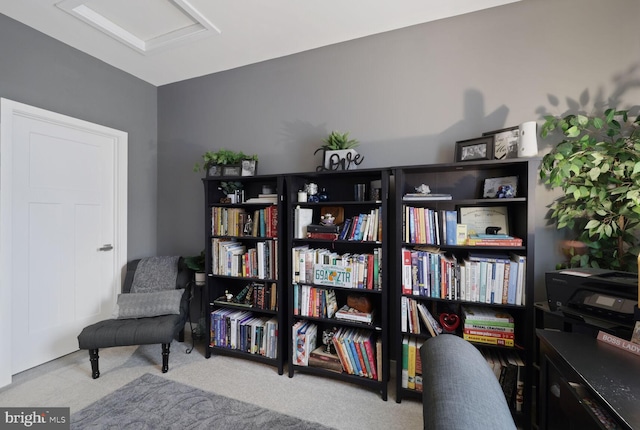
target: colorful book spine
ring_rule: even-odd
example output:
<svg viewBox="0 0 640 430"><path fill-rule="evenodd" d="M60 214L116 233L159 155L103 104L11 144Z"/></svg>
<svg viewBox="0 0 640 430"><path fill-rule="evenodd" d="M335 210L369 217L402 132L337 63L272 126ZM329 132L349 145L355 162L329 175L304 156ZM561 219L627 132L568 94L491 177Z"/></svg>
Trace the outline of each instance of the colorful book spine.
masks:
<svg viewBox="0 0 640 430"><path fill-rule="evenodd" d="M471 342L481 343L493 345L497 345L510 347L514 347L514 339L508 339L498 338L486 336L475 335L463 333L463 339L467 340Z"/></svg>

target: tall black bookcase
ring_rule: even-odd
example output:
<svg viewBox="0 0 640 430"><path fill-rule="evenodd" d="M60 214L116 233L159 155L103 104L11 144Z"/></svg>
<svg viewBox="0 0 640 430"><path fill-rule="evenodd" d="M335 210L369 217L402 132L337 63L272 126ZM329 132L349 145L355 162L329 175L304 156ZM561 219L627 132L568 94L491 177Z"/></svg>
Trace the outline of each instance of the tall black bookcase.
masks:
<svg viewBox="0 0 640 430"><path fill-rule="evenodd" d="M403 339L409 335L403 328L402 319L406 317L402 310L402 303L413 301L426 307L437 320L440 313L454 313L462 319L462 306L471 305L490 310L509 312L515 321L515 347L475 345L484 348L506 349L517 352L525 364L524 381L524 400L521 411L513 414L521 417L524 423L530 422L532 398L533 333L534 242L535 190L539 159L515 159L502 161L482 161L400 167L394 169L395 183L393 241L389 258L394 269L393 278L395 301L395 319L393 341L396 354L397 394L396 401L400 403L403 398L421 399L421 392L402 386L403 360ZM449 289L453 289L460 276L460 267L456 273L456 263L463 263L471 254L484 255L499 253L522 255L527 260L523 279L524 297L522 304L503 304L497 297L490 303L474 301L455 293L442 295L433 291L403 291L403 267L406 263L407 251L423 250L427 247L436 248L453 262ZM484 246L474 246L458 241L448 243L442 235L439 243L429 238L415 241L410 230L418 225L409 219L411 213L429 214L429 210L437 212L441 236L443 227L450 233L452 226L460 223L460 212L475 211L478 207L488 211L494 208L507 213L508 235L523 239L521 246ZM515 197L499 198L491 192L491 197L485 197L485 188L494 178L504 178L505 183L516 181ZM404 199L407 194L414 193L421 184L429 185L432 194L452 195L450 200ZM411 335L418 343L426 341L432 336L420 321L421 333ZM447 224L445 211L455 212L456 218L453 224ZM462 321L454 333L460 336L463 332ZM404 275L411 277L411 272Z"/></svg>
<svg viewBox="0 0 640 430"><path fill-rule="evenodd" d="M285 225L281 220L284 213L284 177L280 175L260 175L235 177L208 177L203 179L205 195L205 250L207 279L205 289L205 299L208 304L206 357L216 354L223 354L252 360L275 366L280 374L284 373L285 351L286 301L283 282L285 275L284 249L286 245ZM237 194L237 201L229 202L225 198L224 185L231 182L241 184L241 189Z"/></svg>
<svg viewBox="0 0 640 430"><path fill-rule="evenodd" d="M368 387L378 391L383 399L387 400L387 388L389 377L389 312L388 305L389 291L388 284L389 275L386 243L388 236L388 198L390 170L382 169L300 173L286 175L287 231L288 244L286 257L288 270L285 276L288 300L286 329L289 333L290 343L287 347L289 362L289 378L298 372L336 379ZM296 324L312 323L317 329L317 340L309 347L307 352L322 345L322 331L336 329L358 331L371 340L373 357L368 365L375 366L376 376L360 376L344 370L338 371L301 364L295 356L297 346L293 331ZM296 253L302 248L313 254L322 250L334 256L372 256L362 258L378 258L374 273L372 265L369 274L369 288L366 276L362 286L323 285L313 277L314 262L308 262L302 269ZM375 220L376 236L363 241L352 237L339 238L331 237L315 238L307 237L302 218L302 211L306 212L307 223L320 224L322 214L330 213L338 218L335 223L368 217L370 222ZM372 324L339 320L322 313L325 306L322 298L334 294L339 308L345 305L349 295L364 297L372 304L375 312ZM298 201L298 192L304 190L308 184L316 184L319 193L315 201ZM301 297L305 289L321 301L315 312L309 309ZM302 282L295 270L309 270ZM357 197L358 183L365 193ZM331 263L331 256L322 262Z"/></svg>

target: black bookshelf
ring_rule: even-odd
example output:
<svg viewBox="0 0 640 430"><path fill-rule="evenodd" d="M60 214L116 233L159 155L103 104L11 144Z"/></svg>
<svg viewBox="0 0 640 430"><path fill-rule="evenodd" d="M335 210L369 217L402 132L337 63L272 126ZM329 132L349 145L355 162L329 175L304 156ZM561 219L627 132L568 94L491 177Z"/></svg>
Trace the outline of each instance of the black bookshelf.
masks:
<svg viewBox="0 0 640 430"><path fill-rule="evenodd" d="M338 372L319 367L296 364L292 338L288 347L289 363L289 378L299 372L348 382L375 390L380 393L382 399L387 400L387 388L389 377L389 338L390 326L388 302L389 294L388 282L389 276L386 243L388 236L388 194L391 171L384 169L298 173L286 176L288 254L286 258L288 270L286 279L288 310L287 330L291 337L294 325L299 322L308 322L316 325L318 333L314 347L322 346L322 331L329 329L358 329L366 336L379 341L379 349L374 351L377 377L358 376L345 370ZM292 249L305 246L312 250L327 250L337 255L352 254L369 254L380 253L377 282L371 283L370 288L346 288L342 286L314 284L313 279L298 280L293 270L295 263ZM373 212L378 214L377 237L366 240L355 240L348 238L317 239L295 234L297 207L312 212L312 224L319 224L321 216L328 212L338 212L342 214L335 223ZM321 313L303 312L295 289L301 292L304 287L314 288L321 296L329 292L335 295L339 307L345 304L349 295L353 294L367 298L375 310L374 322L370 324L339 320ZM319 201L298 201L298 192L311 183L316 184L320 192L326 192ZM355 201L354 187L358 184L365 184L366 189L363 200ZM372 184L379 189L377 194L370 194Z"/></svg>
<svg viewBox="0 0 640 430"><path fill-rule="evenodd" d="M286 238L282 218L285 213L284 202L284 177L280 175L260 175L235 177L208 177L203 179L205 194L205 250L207 279L205 290L208 305L206 358L218 354L256 361L276 367L279 374L284 374L286 334L286 298L282 281L285 271L285 263L280 256L285 255ZM254 332L246 333L250 322L245 319L245 328L235 330L234 344L231 345L230 324L226 318L228 328L223 327L223 319L213 318L226 312L228 317L233 312L250 312L252 317L277 323L277 337L268 350L252 350L247 340ZM220 242L234 242L247 251L229 258L227 268L234 271L226 272L221 266ZM222 182L238 182L243 185L234 203L223 200L226 196L221 188ZM277 196L274 201L255 200L268 189ZM253 338L266 337L266 325ZM237 300L242 291L250 291L250 297ZM246 226L250 215L253 225ZM234 265L228 266L234 257Z"/></svg>
<svg viewBox="0 0 640 430"><path fill-rule="evenodd" d="M525 363L524 386L524 399L521 412L512 411L523 422L530 422L533 381L532 377L534 334L533 312L534 260L534 246L535 186L539 159L515 159L501 161L484 161L398 167L393 172L395 178L392 241L389 253L393 272L395 324L392 338L396 354L397 393L396 401L401 402L403 398L422 399L422 392L403 386L403 337L411 335L402 329L402 301L410 299L422 304L438 319L438 315L444 312L457 314L461 321L454 334L462 335L462 306L471 305L487 309L509 312L515 320L514 347L491 346L477 343L482 349L492 348L516 351ZM519 305L501 303L498 298L494 303L475 302L454 292L450 297L403 291L403 249L422 249L427 245L431 245L443 254L458 263L469 257L469 253L486 254L494 252L515 253L526 257L526 270L524 274L524 303ZM440 243L428 243L424 241L407 240L405 228L409 228L407 206L435 210L444 216L444 211L457 211L456 223L460 223L459 212L460 207L507 208L509 235L522 239L522 246L470 246L465 243L447 243L446 238L441 237ZM517 176L516 196L511 198L483 198L485 179ZM432 193L452 195L450 200L403 200L404 195L415 191L422 184L429 185ZM420 334L412 334L418 345L432 336L420 320ZM460 275L454 262L452 289Z"/></svg>

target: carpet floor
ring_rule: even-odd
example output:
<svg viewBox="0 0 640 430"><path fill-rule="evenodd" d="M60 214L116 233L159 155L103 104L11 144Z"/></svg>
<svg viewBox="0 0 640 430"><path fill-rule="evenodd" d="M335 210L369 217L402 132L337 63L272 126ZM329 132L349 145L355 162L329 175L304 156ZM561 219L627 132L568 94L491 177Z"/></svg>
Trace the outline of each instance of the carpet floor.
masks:
<svg viewBox="0 0 640 430"><path fill-rule="evenodd" d="M303 420L248 403L205 391L151 374L145 374L71 416L71 429L134 429L138 430L181 429L276 429L299 430L331 430L331 428L312 422Z"/></svg>

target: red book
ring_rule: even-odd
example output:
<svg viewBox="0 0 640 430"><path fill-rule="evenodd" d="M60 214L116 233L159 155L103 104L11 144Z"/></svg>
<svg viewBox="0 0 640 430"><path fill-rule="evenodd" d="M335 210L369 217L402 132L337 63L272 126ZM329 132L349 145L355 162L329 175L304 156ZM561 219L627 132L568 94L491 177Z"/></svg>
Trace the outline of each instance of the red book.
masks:
<svg viewBox="0 0 640 430"><path fill-rule="evenodd" d="M271 226L270 230L271 232L270 237L278 237L278 233L277 229L278 225L278 207L274 205L269 207L271 208L270 216L270 224Z"/></svg>
<svg viewBox="0 0 640 430"><path fill-rule="evenodd" d="M337 240L339 235L340 234L334 233L329 233L313 232L309 232L311 233L307 233L307 238L316 239L333 240Z"/></svg>

